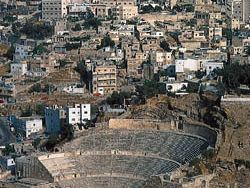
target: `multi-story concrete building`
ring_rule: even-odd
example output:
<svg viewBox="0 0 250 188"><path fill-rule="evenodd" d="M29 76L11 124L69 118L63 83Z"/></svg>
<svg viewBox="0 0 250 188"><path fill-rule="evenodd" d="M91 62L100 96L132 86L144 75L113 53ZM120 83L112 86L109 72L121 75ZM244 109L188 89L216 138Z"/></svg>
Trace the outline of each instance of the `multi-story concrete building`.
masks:
<svg viewBox="0 0 250 188"><path fill-rule="evenodd" d="M72 3L74 4L70 4L67 6L68 14L71 15L75 15L75 16L79 15L84 14L87 12L88 5L80 3Z"/></svg>
<svg viewBox="0 0 250 188"><path fill-rule="evenodd" d="M1 156L0 159L0 163L2 167L6 170L10 170L14 172L15 167L15 163L14 159L10 156Z"/></svg>
<svg viewBox="0 0 250 188"><path fill-rule="evenodd" d="M226 5L227 12L229 15L233 19L239 20L240 22L247 23L250 21L250 1L248 0L229 0L225 3Z"/></svg>
<svg viewBox="0 0 250 188"><path fill-rule="evenodd" d="M220 27L209 27L208 31L209 30L208 36L210 40L212 40L216 38L221 38L222 36L222 28Z"/></svg>
<svg viewBox="0 0 250 188"><path fill-rule="evenodd" d="M74 94L83 94L85 90L85 87L82 86L78 84L72 84L74 85L70 85L63 88L63 91L67 93Z"/></svg>
<svg viewBox="0 0 250 188"><path fill-rule="evenodd" d="M136 2L133 0L106 0L102 1L96 1L95 4L90 5L93 11L97 17L108 17L108 16L113 18L125 20L130 19L138 15L138 7L136 6Z"/></svg>
<svg viewBox="0 0 250 188"><path fill-rule="evenodd" d="M241 21L243 21L243 5L242 0L233 0L231 6L232 19L237 19Z"/></svg>
<svg viewBox="0 0 250 188"><path fill-rule="evenodd" d="M59 133L64 125L69 125L84 124L87 120L91 120L91 105L89 104L77 104L73 106L63 107L54 106L52 107L46 107L45 110L45 116L46 132L50 134L55 134Z"/></svg>
<svg viewBox="0 0 250 188"><path fill-rule="evenodd" d="M245 23L249 23L250 21L250 1L248 0L242 0L243 2L243 20Z"/></svg>
<svg viewBox="0 0 250 188"><path fill-rule="evenodd" d="M117 69L115 65L105 65L105 64L96 67L93 73L93 93L98 93L102 95L108 94L112 93L117 90Z"/></svg>
<svg viewBox="0 0 250 188"><path fill-rule="evenodd" d="M13 119L12 117L12 122L15 129L16 133L25 138L29 138L32 134L34 134L43 130L42 123L42 119L34 117L18 117L20 118L15 117Z"/></svg>
<svg viewBox="0 0 250 188"><path fill-rule="evenodd" d="M123 20L127 20L137 16L138 14L138 7L134 5L121 5L123 6L118 6L113 10L116 10L114 14L114 16L118 18L119 19Z"/></svg>
<svg viewBox="0 0 250 188"><path fill-rule="evenodd" d="M66 120L66 114L65 109L62 108L57 106L52 106L54 107L46 107L45 110L45 116L46 132L50 134L55 134L59 133L63 124Z"/></svg>
<svg viewBox="0 0 250 188"><path fill-rule="evenodd" d="M4 81L0 81L0 95L5 98L14 98L16 95L16 89L15 84L11 83L7 83Z"/></svg>
<svg viewBox="0 0 250 188"><path fill-rule="evenodd" d="M209 75L213 70L218 69L222 69L223 67L223 62L211 60L206 60L204 61L202 66L206 73L206 75Z"/></svg>
<svg viewBox="0 0 250 188"><path fill-rule="evenodd" d="M108 6L120 5L124 6L129 5L136 5L136 1L134 0L104 0L102 1L97 1L98 4L104 4Z"/></svg>
<svg viewBox="0 0 250 188"><path fill-rule="evenodd" d="M84 124L86 121L91 119L91 105L89 104L77 104L71 107L67 107L66 110L66 120L67 124L73 125L80 124Z"/></svg>
<svg viewBox="0 0 250 188"><path fill-rule="evenodd" d="M161 69L168 67L169 65L174 63L174 54L173 56L172 52L165 52L164 50L158 49L160 50L154 51L150 54L151 63L152 62L156 63L154 65L155 72L156 72Z"/></svg>
<svg viewBox="0 0 250 188"><path fill-rule="evenodd" d="M59 20L57 21L56 22L54 28L54 34L56 35L60 35L64 34L65 31L67 31L67 27L66 22L67 24L66 20Z"/></svg>
<svg viewBox="0 0 250 188"><path fill-rule="evenodd" d="M129 77L140 78L142 77L142 68L141 66L143 62L146 62L148 57L147 54L139 51L135 53L135 55L130 56L132 57L127 58L127 74Z"/></svg>
<svg viewBox="0 0 250 188"><path fill-rule="evenodd" d="M54 1L48 0L42 0L42 19L47 20L57 20L63 18L67 15L67 4L69 3L68 0L52 0Z"/></svg>
<svg viewBox="0 0 250 188"><path fill-rule="evenodd" d="M24 75L26 74L28 69L27 67L27 63L25 62L22 62L18 63L11 63L10 67L11 69L11 74L14 75Z"/></svg>
<svg viewBox="0 0 250 188"><path fill-rule="evenodd" d="M27 59L30 55L32 51L32 47L27 45L23 45L17 44L15 48L14 60L15 62L19 62Z"/></svg>

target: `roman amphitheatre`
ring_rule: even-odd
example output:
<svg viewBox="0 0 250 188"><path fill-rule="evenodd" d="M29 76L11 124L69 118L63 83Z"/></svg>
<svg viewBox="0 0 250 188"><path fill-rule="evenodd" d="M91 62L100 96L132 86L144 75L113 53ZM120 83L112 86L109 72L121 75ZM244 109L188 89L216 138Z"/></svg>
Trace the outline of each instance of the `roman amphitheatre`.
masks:
<svg viewBox="0 0 250 188"><path fill-rule="evenodd" d="M80 137L69 142L58 148L59 152L48 154L37 154L33 156L22 157L17 159L17 170L20 176L24 178L29 178L38 179L51 182L51 186L70 188L77 187L96 188L106 188L104 187L115 188L146 187L148 180L154 177L159 177L163 185L167 185L176 174L181 173L181 170L186 167L188 163L210 147L216 147L217 135L217 131L206 126L202 125L185 123L178 121L157 121L150 119L111 119L109 122L109 127L104 127L87 130Z"/></svg>

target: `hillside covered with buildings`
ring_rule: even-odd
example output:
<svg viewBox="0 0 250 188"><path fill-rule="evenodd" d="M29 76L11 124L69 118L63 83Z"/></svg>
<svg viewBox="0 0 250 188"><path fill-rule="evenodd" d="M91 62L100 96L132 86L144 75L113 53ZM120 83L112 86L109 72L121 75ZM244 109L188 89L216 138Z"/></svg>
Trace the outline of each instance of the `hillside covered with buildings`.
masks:
<svg viewBox="0 0 250 188"><path fill-rule="evenodd" d="M244 0L100 0L0 0L0 187L7 188L56 188L220 188L250 188L250 18L250 1Z"/></svg>

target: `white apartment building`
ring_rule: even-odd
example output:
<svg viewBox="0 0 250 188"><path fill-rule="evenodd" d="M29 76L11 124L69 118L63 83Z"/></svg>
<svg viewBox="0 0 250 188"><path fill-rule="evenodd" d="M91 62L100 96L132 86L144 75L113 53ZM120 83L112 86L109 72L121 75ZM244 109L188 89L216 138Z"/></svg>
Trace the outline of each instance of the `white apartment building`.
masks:
<svg viewBox="0 0 250 188"><path fill-rule="evenodd" d="M87 12L87 8L90 7L86 4L78 3L72 3L74 4L70 4L67 6L69 15L76 15L81 14Z"/></svg>
<svg viewBox="0 0 250 188"><path fill-rule="evenodd" d="M25 75L27 72L28 67L26 62L22 62L18 63L11 63L10 68L11 70L11 74L14 75Z"/></svg>
<svg viewBox="0 0 250 188"><path fill-rule="evenodd" d="M46 133L51 134L55 134L59 133L64 125L76 125L80 123L84 124L87 120L91 120L91 105L89 104L75 104L74 106L62 107L55 106L51 107L46 107L45 110L45 119L46 129Z"/></svg>
<svg viewBox="0 0 250 188"><path fill-rule="evenodd" d="M151 34L152 37L163 37L164 36L164 32L162 31L152 31Z"/></svg>
<svg viewBox="0 0 250 188"><path fill-rule="evenodd" d="M218 69L222 69L223 67L223 62L215 61L211 60L207 60L203 62L203 68L206 72L206 75L209 75L213 70Z"/></svg>
<svg viewBox="0 0 250 188"><path fill-rule="evenodd" d="M47 20L57 20L63 18L67 15L67 6L69 2L68 0L42 0L42 19Z"/></svg>
<svg viewBox="0 0 250 188"><path fill-rule="evenodd" d="M243 0L243 9L244 7L243 12L243 20L245 23L249 23L250 21L250 1L248 0Z"/></svg>
<svg viewBox="0 0 250 188"><path fill-rule="evenodd" d="M43 130L42 123L42 119L33 117L21 117L17 118L15 117L13 121L13 125L14 127L16 132L20 135L26 138L29 138L31 135L32 134L39 132Z"/></svg>
<svg viewBox="0 0 250 188"><path fill-rule="evenodd" d="M89 104L76 104L72 107L67 107L66 110L66 120L67 124L75 125L79 123L85 123L87 119L88 120L91 120L91 105Z"/></svg>
<svg viewBox="0 0 250 188"><path fill-rule="evenodd" d="M2 167L6 170L11 170L11 171L15 169L15 163L14 159L10 156L0 156L0 162Z"/></svg>
<svg viewBox="0 0 250 188"><path fill-rule="evenodd" d="M175 61L175 67L176 73L182 73L192 71L197 71L199 70L201 66L199 61L195 59L179 59Z"/></svg>
<svg viewBox="0 0 250 188"><path fill-rule="evenodd" d="M31 46L21 45L17 44L15 48L14 60L15 62L19 62L27 59L29 55L32 50L32 47Z"/></svg>
<svg viewBox="0 0 250 188"><path fill-rule="evenodd" d="M231 19L235 19L241 21L239 22L249 23L250 19L250 1L248 0L228 0L226 3L226 7L228 11L229 16L231 16Z"/></svg>
<svg viewBox="0 0 250 188"><path fill-rule="evenodd" d="M63 88L63 91L67 93L74 94L83 94L85 90L84 87L80 86L79 87L76 83L75 85L71 85Z"/></svg>
<svg viewBox="0 0 250 188"><path fill-rule="evenodd" d="M221 38L222 36L222 28L220 27L210 27L209 30L209 39L212 40L215 38Z"/></svg>

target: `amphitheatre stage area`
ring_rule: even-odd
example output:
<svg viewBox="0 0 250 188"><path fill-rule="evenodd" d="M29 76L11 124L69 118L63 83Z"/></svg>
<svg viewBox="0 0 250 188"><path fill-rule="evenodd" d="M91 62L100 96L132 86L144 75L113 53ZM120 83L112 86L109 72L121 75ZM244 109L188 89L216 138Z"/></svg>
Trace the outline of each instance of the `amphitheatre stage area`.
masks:
<svg viewBox="0 0 250 188"><path fill-rule="evenodd" d="M36 156L22 157L17 160L17 168L20 174L24 178L32 178L45 180L60 187L67 188L79 187L88 188L133 188L144 187L150 178L156 176L160 177L163 181L171 181L171 177L191 161L197 157L209 147L214 147L216 142L216 137L215 133L212 129L208 131L202 128L197 128L195 124L194 133L190 133L193 128L179 130L165 130L150 128L141 129L109 128L102 128L90 129L86 131L79 137L63 145L58 152L47 154L41 154ZM211 130L210 140L202 136L205 130L207 136Z"/></svg>

